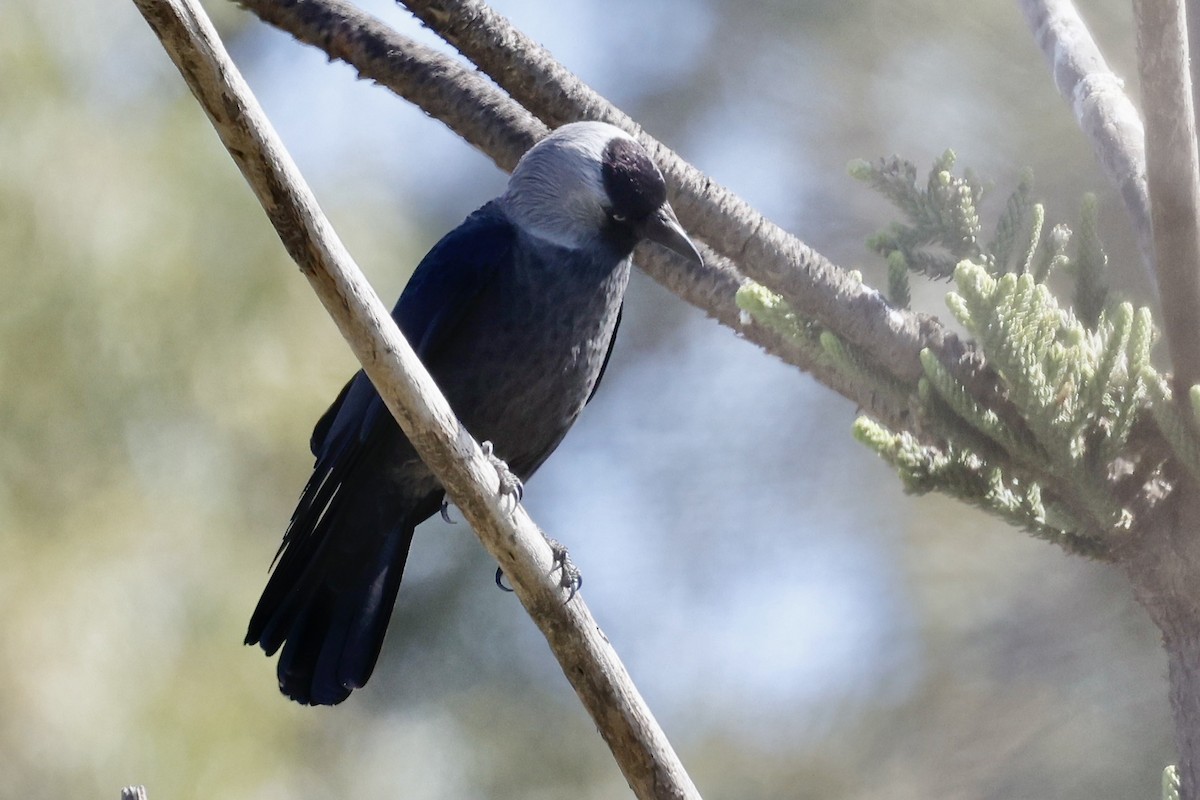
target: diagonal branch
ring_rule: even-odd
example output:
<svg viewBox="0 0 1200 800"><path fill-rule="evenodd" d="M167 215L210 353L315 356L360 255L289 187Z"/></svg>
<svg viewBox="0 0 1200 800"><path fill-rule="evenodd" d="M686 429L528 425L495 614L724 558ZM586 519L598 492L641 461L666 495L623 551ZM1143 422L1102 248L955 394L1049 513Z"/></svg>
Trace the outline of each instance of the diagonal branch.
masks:
<svg viewBox="0 0 1200 800"><path fill-rule="evenodd" d="M287 4L269 0L239 0L239 4L269 23L357 69L360 76L383 85L442 122L506 171L511 171L521 154L548 131L546 126L478 72L399 33L344 0L293 0ZM698 268L669 257L654 247L644 247L637 252L636 264L663 286L766 351L807 372L875 417L896 428L905 424L909 417L908 403L880 391L877 386L837 370L813 348L802 348L764 325L745 324L735 296L745 279L732 261L704 248L704 265Z"/></svg>
<svg viewBox="0 0 1200 800"><path fill-rule="evenodd" d="M1150 202L1146 182L1146 159L1143 125L1136 108L1124 90L1122 80L1112 72L1088 29L1071 0L1019 0L1022 12L1051 69L1055 86L1070 106L1080 128L1091 141L1094 152L1102 168L1117 187L1133 226L1147 274L1154 280L1154 245L1150 215Z"/></svg>
<svg viewBox="0 0 1200 800"><path fill-rule="evenodd" d="M881 294L857 281L808 246L754 210L749 204L699 171L662 144L640 130L634 121L573 75L542 48L480 0L402 0L414 14L491 77L520 104L552 127L580 119L600 119L633 133L652 154L672 186L672 203L685 226L720 254L734 261L745 275L783 296L800 315L817 321L857 347L901 383L913 386L922 373L918 353L928 344L921 316L889 306Z"/></svg>
<svg viewBox="0 0 1200 800"><path fill-rule="evenodd" d="M697 791L580 596L566 603L552 573L551 554L540 531L520 506L511 515L497 490L498 474L463 427L330 226L258 104L225 51L203 10L192 0L134 0L175 63L255 193L287 249L313 287L401 427L507 575L520 600L544 634L560 664L609 745L630 786L640 798L699 798Z"/></svg>
<svg viewBox="0 0 1200 800"><path fill-rule="evenodd" d="M235 0L264 21L354 67L361 77L384 86L421 108L426 113L450 126L459 136L495 161L506 172L511 172L521 155L548 132L548 127L494 86L485 76L400 33L346 0Z"/></svg>
<svg viewBox="0 0 1200 800"><path fill-rule="evenodd" d="M641 131L631 119L558 63L553 56L480 0L401 0L414 14L490 76L518 102L552 127L577 119L601 119L631 132L653 153L673 189L672 202L685 225L720 254L734 261L743 274L781 295L802 316L815 321L859 350L870 368L886 375L889 381L914 393L924 371L919 353L927 348L975 400L1014 425L1024 425L1020 413L1003 392L1003 383L978 352L930 316L892 307L880 293L858 281L664 146ZM1048 464L1007 462L1013 472L1041 485L1084 519L1091 519L1086 503ZM925 439L939 444L956 435L913 401L915 412L901 418L903 426Z"/></svg>
<svg viewBox="0 0 1200 800"><path fill-rule="evenodd" d="M1200 47L1200 0L1186 0L1185 5L1189 46L1189 52ZM1200 97L1197 97L1197 90L1200 85L1200 61L1191 58L1190 66L1193 100L1194 107L1200 107Z"/></svg>
<svg viewBox="0 0 1200 800"><path fill-rule="evenodd" d="M242 4L293 34L356 66L359 73L422 103L439 90L458 98L465 89L486 109L503 109L507 98L490 86L479 84L478 75L449 58L413 42L370 19L340 0L295 0L284 7L267 0L242 0ZM745 325L739 320L732 296L742 278L729 262L706 251L710 269L672 269L667 280L652 257L639 261L656 279L734 329L798 366L860 405L864 411L896 429L906 429L935 444L962 434L961 426L947 427L938 415L925 414L915 397L915 381L897 377L923 371L915 354L916 368L894 361L878 362L871 352L862 354L870 369L841 372L823 358L818 346L810 349L778 339L778 349L772 347L765 326ZM913 326L920 347L928 347L955 378L969 388L972 396L1014 426L1023 426L1020 414L1005 397L1002 383L974 349L949 332L933 318L892 309L878 296L817 256L848 287L844 310L827 327L840 341L849 339L845 321L875 314L885 317L879 325ZM1080 520L1090 518L1085 503L1073 497L1070 485L1043 464L1007 464L1014 473L1040 484L1063 503L1074 508ZM609 113L608 119L628 119L564 70L552 92L563 103L573 104L568 92L590 97ZM444 122L454 130L473 130L480 109L437 102ZM692 233L728 227L719 210L699 204L692 222ZM698 171L658 144L659 156L667 170L699 175ZM520 114L510 113L495 117L491 126L502 126ZM906 352L908 342L890 342L888 352ZM794 307L806 302L804 296L784 295ZM486 151L500 164L509 161L505 154ZM738 262L752 265L759 257L744 255ZM488 23L508 25L507 21L491 16ZM713 183L703 175L694 182L707 186ZM883 381L862 377L874 373L886 376ZM497 36L497 41L509 42L511 37ZM553 99L543 98L545 105L553 106ZM802 277L789 286L803 285ZM518 65L512 71L520 72L526 68ZM745 242L746 254L754 248Z"/></svg>
<svg viewBox="0 0 1200 800"><path fill-rule="evenodd" d="M919 353L928 348L976 400L994 409L1001 418L1019 420L1020 414L997 388L1002 383L976 350L930 316L892 307L880 293L855 279L644 132L631 119L558 63L553 56L480 0L401 0L415 15L491 77L519 103L552 127L578 119L601 119L631 132L655 157L672 187L672 202L685 226L734 263L743 274L781 295L800 316L815 321L859 350L865 361L895 384L914 392L924 373ZM944 442L944 431L935 430L924 414L910 412L894 417L879 417L895 427L896 422L933 442ZM1020 464L1016 468L1067 501L1072 493L1050 469L1037 469L1030 473ZM863 404L868 414L877 414L874 404ZM881 391L872 400L887 403Z"/></svg>

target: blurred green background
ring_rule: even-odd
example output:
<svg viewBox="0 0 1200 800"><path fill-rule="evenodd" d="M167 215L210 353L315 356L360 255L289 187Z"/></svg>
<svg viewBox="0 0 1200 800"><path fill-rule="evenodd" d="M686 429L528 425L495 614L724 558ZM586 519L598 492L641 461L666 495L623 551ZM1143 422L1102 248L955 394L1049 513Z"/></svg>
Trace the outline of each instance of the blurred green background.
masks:
<svg viewBox="0 0 1200 800"><path fill-rule="evenodd" d="M0 797L114 797L124 783L146 783L152 798L602 798L628 796L622 778L519 604L492 587L492 566L466 526L430 521L419 534L381 663L371 684L338 709L300 709L276 693L273 662L239 642L311 460L306 448L310 428L355 364L153 36L129 2L4 0L0 15ZM1154 631L1115 571L1072 558L946 500L905 498L887 469L849 438L854 409L804 375L782 366L639 275L604 391L526 493L531 514L568 545L587 576L586 596L707 798L1114 798L1158 796L1158 773L1173 757L1163 658ZM892 212L844 174L847 160L899 153L924 166L947 147L996 184L991 214L1028 164L1055 222L1075 220L1082 191L1099 191L1117 286L1139 301L1148 295L1121 210L1052 84L1014 2L638 0L505 0L495 5L659 137L838 263L880 284L881 266L862 243ZM504 184L498 169L413 108L223 2L208 9L353 254L390 305L424 250ZM1135 76L1128 5L1096 0L1080 4L1118 73ZM414 35L429 36L385 1L366 6ZM915 304L939 312L946 285L921 286Z"/></svg>

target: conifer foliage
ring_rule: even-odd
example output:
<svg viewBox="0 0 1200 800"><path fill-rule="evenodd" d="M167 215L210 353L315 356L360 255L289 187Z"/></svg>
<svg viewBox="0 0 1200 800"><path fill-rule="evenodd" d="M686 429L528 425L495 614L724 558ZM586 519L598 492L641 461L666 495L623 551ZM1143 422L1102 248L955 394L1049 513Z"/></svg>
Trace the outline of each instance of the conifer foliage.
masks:
<svg viewBox="0 0 1200 800"><path fill-rule="evenodd" d="M1155 330L1149 309L1111 298L1105 277L1107 257L1098 236L1096 200L1086 195L1075 231L1062 224L1047 228L1045 208L1033 200L1033 177L1027 170L1006 202L986 243L979 209L986 187L970 172L954 175L955 153L946 151L921 183L915 165L898 158L852 162L849 173L889 198L903 217L869 239L867 246L886 260L889 303L906 308L911 301L912 274L954 282L945 302L996 377L989 391L965 385L929 348L921 352L922 377L912 386L897 386L848 343L793 313L784 301L755 283L746 285L738 299L751 318L817 350L822 360L857 381L876 382L880 391L905 394L921 422L916 432L892 429L865 415L855 420L854 435L895 467L908 492L943 492L988 511L1033 534L1079 554L1106 559L1114 536L1134 529L1139 499L1163 479L1164 464L1170 454L1200 478L1200 442L1192 432L1200 413L1200 387L1194 388L1187 410L1172 400L1166 380L1150 364ZM1171 445L1172 453L1142 452L1129 441L1142 417L1152 418ZM1065 283L1071 288L1071 303L1061 302L1049 285Z"/></svg>

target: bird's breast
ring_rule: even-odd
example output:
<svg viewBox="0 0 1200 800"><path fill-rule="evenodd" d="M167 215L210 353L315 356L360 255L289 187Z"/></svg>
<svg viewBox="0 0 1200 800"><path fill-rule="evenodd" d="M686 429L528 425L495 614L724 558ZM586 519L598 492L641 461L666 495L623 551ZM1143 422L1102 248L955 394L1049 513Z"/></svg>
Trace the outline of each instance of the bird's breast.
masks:
<svg viewBox="0 0 1200 800"><path fill-rule="evenodd" d="M527 476L552 451L583 408L601 371L613 336L629 272L629 259L613 259L608 265L566 263L527 265L489 286L473 310L470 321L430 368L459 418L477 439L493 441L499 456L507 460L517 474Z"/></svg>

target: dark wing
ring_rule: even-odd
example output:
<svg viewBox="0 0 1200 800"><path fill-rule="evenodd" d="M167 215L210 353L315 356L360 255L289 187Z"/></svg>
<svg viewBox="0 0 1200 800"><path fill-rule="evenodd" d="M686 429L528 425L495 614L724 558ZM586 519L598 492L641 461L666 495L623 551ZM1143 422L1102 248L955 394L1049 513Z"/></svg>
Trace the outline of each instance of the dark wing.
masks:
<svg viewBox="0 0 1200 800"><path fill-rule="evenodd" d="M393 317L418 356L427 364L460 321L501 264L505 264L515 239L515 232L511 224L494 203L488 203L436 244L418 265L392 312ZM338 455L344 448L369 437L380 417L389 413L366 375L360 370L347 384L315 426L310 445L319 462Z"/></svg>
<svg viewBox="0 0 1200 800"><path fill-rule="evenodd" d="M369 379L359 370L316 425L310 443L317 464L301 496L276 557L274 571L251 619L247 643L261 642L270 655L291 634L310 595L339 568L366 560L350 557L355 549L385 540L387 531L376 529L383 525L413 526L436 511L436 502L428 507L428 498L401 500L418 506L399 510L394 518L362 521L354 515L379 514L380 503L353 503L353 497L386 495L396 488L386 485L390 478L379 470L388 457L388 442L395 439L383 425L395 425ZM421 359L429 360L472 306L479 294L508 258L516 234L504 215L492 204L487 204L439 242L418 265L392 314ZM330 549L331 525L338 528L337 542Z"/></svg>
<svg viewBox="0 0 1200 800"><path fill-rule="evenodd" d="M619 306L617 317L604 359L594 384L586 402L590 403L599 387L612 354L623 313L623 301L620 307Z"/></svg>

